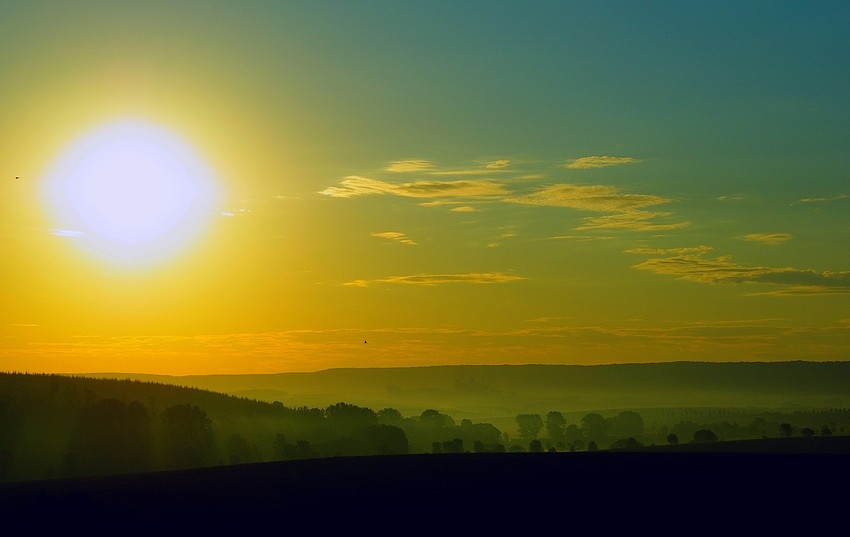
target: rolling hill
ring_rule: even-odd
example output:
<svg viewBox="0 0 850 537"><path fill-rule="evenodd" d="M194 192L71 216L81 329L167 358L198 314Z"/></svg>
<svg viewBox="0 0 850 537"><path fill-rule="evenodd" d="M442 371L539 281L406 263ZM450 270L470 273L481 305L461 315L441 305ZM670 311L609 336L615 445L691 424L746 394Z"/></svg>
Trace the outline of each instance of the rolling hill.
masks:
<svg viewBox="0 0 850 537"><path fill-rule="evenodd" d="M405 415L417 414L428 408L435 408L459 418L492 421L526 412L544 413L556 409L564 413L626 409L693 407L809 409L850 407L850 362L674 362L583 366L573 365L496 365L395 368L332 369L309 373L168 376L101 373L91 376L134 379L193 387L266 401L279 401L288 406L324 406L342 401L378 409L389 407L398 409Z"/></svg>

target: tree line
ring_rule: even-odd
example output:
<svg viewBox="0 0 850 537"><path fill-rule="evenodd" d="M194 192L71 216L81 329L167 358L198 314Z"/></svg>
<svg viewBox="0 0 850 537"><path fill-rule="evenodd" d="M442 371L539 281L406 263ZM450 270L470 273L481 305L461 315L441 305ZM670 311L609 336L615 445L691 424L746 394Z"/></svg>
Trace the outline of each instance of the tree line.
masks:
<svg viewBox="0 0 850 537"><path fill-rule="evenodd" d="M649 431L640 413L624 410L608 417L592 411L571 424L559 410L544 415L528 413L515 416L516 429L503 431L491 424L459 420L433 408L406 418L394 407L377 410L342 402L324 408L288 407L279 402L268 403L199 390L152 383L44 375L0 374L0 481L23 480L140 472L321 457L434 453L543 452L568 452L631 448L654 443L707 442L744 437L830 434L839 427L833 420L847 419L848 411L803 415L807 419L833 419L829 424L810 425L779 415L758 418L746 426L726 422L706 424L684 421Z"/></svg>
<svg viewBox="0 0 850 537"><path fill-rule="evenodd" d="M691 443L696 444L721 441L800 436L831 436L837 432L844 433L845 427L842 423L847 423L850 418L850 409L830 409L818 411L785 413L768 412L763 416L755 416L746 424L725 420L718 422L697 422L690 420L680 420L671 426L663 425L651 431L647 429L643 418L638 412L625 410L608 417L595 412L587 413L576 423L568 423L560 411L550 411L544 416L532 413L516 415L519 442L513 441L511 451L524 451L526 444L529 451L581 451L586 450L634 448L649 445Z"/></svg>

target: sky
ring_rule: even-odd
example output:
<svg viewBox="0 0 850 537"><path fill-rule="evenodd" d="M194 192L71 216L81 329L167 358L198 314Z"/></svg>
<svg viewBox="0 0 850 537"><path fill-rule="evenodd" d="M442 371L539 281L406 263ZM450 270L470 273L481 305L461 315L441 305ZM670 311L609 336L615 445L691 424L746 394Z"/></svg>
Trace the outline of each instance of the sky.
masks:
<svg viewBox="0 0 850 537"><path fill-rule="evenodd" d="M6 0L0 8L0 370L61 373L120 372L173 374L268 373L348 367L404 367L453 364L602 364L692 360L721 361L847 360L850 356L850 8L846 2L410 1L334 2L47 2Z"/></svg>

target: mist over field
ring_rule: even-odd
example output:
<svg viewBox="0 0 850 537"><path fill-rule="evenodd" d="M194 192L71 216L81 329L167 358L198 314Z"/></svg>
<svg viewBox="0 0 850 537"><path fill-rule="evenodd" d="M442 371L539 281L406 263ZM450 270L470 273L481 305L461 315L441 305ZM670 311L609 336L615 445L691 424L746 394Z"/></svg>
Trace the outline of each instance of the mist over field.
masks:
<svg viewBox="0 0 850 537"><path fill-rule="evenodd" d="M261 375L201 375L177 376L106 373L92 376L136 379L206 389L269 402L278 401L288 406L325 406L340 401L376 408L393 407L405 413L418 413L429 408L436 408L460 418L483 420L512 420L515 413L532 412L543 413L555 409L567 413L632 409L696 408L700 407L798 409L850 407L850 362L731 363L678 362L673 363L623 364L591 366L549 365L436 366L432 367L337 369L308 373L288 373Z"/></svg>
<svg viewBox="0 0 850 537"><path fill-rule="evenodd" d="M114 375L81 376L0 374L1 478L8 481L136 472L310 458L423 453L574 452L776 438L841 436L850 433L850 364L844 363L685 363L602 366L464 366L399 369L348 369L299 374L181 377Z"/></svg>

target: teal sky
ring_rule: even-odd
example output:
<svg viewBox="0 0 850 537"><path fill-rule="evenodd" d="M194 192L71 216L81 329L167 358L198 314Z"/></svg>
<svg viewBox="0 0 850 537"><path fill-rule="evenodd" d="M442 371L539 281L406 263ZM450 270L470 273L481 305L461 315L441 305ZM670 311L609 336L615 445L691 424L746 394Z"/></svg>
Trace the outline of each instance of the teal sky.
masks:
<svg viewBox="0 0 850 537"><path fill-rule="evenodd" d="M42 371L255 372L448 363L600 363L667 360L844 360L850 355L850 5L845 2L30 2L0 3L0 167L3 177L0 206L0 291L0 369ZM179 256L156 268L118 267L79 249L85 230L71 229L46 208L42 193L52 163L76 138L124 117L153 123L186 139L214 170L223 195L208 232Z"/></svg>

